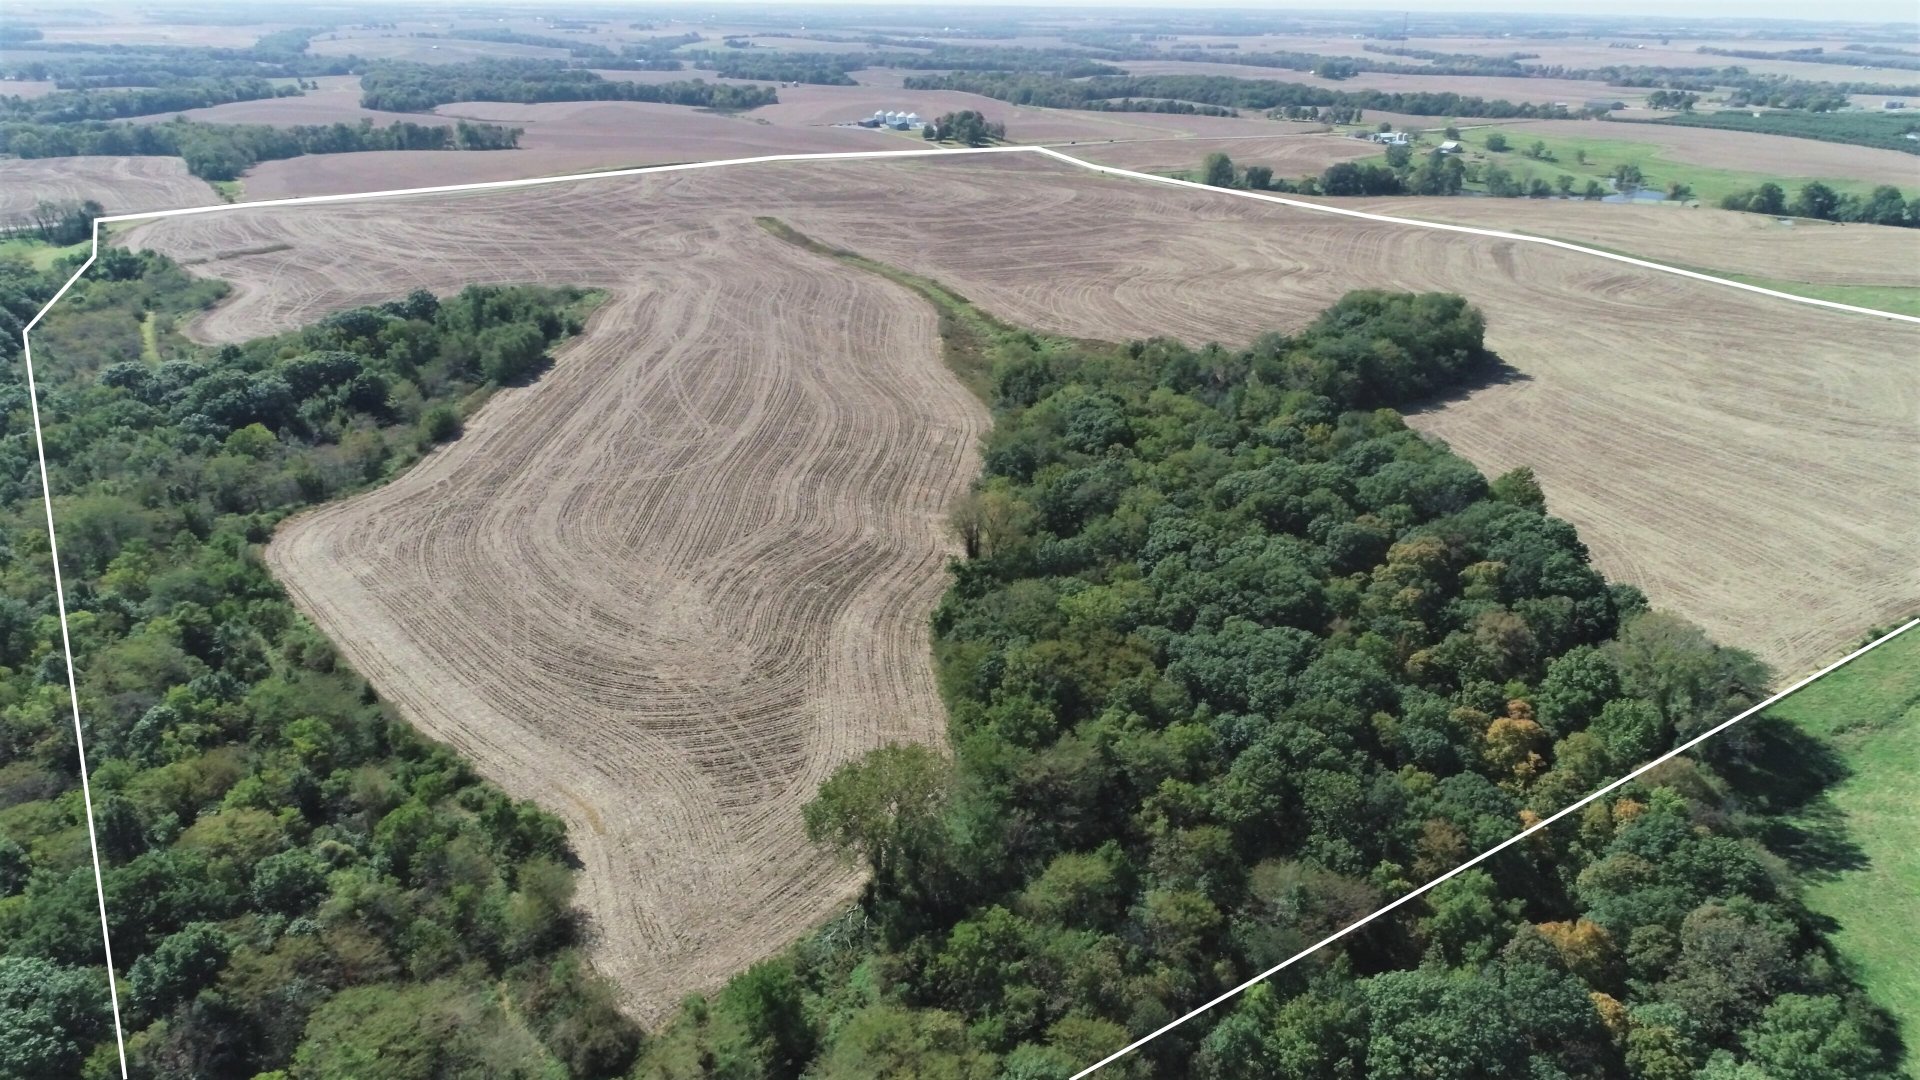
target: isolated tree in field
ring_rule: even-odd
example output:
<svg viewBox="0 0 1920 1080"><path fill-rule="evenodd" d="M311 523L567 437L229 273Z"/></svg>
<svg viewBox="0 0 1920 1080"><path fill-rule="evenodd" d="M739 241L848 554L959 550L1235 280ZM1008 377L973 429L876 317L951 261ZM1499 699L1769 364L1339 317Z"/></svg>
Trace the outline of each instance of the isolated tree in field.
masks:
<svg viewBox="0 0 1920 1080"><path fill-rule="evenodd" d="M1265 190L1271 187L1272 181L1272 167L1256 165L1246 167L1244 174L1246 185L1249 189L1260 190Z"/></svg>
<svg viewBox="0 0 1920 1080"><path fill-rule="evenodd" d="M1460 140L1460 131L1458 127L1450 124L1443 129L1443 135L1446 140L1455 141Z"/></svg>
<svg viewBox="0 0 1920 1080"><path fill-rule="evenodd" d="M1668 183L1666 191L1666 195L1669 200L1678 201L1689 199L1692 195L1691 186L1682 181L1675 180Z"/></svg>
<svg viewBox="0 0 1920 1080"><path fill-rule="evenodd" d="M844 855L864 857L881 880L888 880L904 852L939 828L940 812L948 796L951 767L935 750L919 745L889 745L871 751L862 759L842 766L822 784L819 795L802 809L807 837Z"/></svg>
<svg viewBox="0 0 1920 1080"><path fill-rule="evenodd" d="M935 137L940 141L956 141L971 147L983 146L1005 138L1004 124L988 121L979 111L963 110L942 115L934 121Z"/></svg>
<svg viewBox="0 0 1920 1080"><path fill-rule="evenodd" d="M1554 182L1557 193L1564 197L1571 197L1575 180L1571 175L1561 174L1556 177Z"/></svg>
<svg viewBox="0 0 1920 1080"><path fill-rule="evenodd" d="M1525 156L1533 159L1551 161L1556 159L1548 149L1543 140L1535 140L1524 152Z"/></svg>
<svg viewBox="0 0 1920 1080"><path fill-rule="evenodd" d="M1630 163L1624 163L1615 167L1611 174L1615 184L1616 190L1624 194L1629 194L1637 190L1642 186L1644 179L1643 173L1638 166Z"/></svg>
<svg viewBox="0 0 1920 1080"><path fill-rule="evenodd" d="M1486 149L1492 152L1506 152L1509 148L1509 141L1503 133L1493 132L1488 135L1485 142Z"/></svg>
<svg viewBox="0 0 1920 1080"><path fill-rule="evenodd" d="M1588 179L1581 197L1586 200L1593 201L1603 199L1606 194L1604 187L1596 180Z"/></svg>
<svg viewBox="0 0 1920 1080"><path fill-rule="evenodd" d="M1235 183L1235 168L1229 156L1221 152L1215 152L1208 155L1203 164L1203 182L1211 186L1224 187L1233 187Z"/></svg>

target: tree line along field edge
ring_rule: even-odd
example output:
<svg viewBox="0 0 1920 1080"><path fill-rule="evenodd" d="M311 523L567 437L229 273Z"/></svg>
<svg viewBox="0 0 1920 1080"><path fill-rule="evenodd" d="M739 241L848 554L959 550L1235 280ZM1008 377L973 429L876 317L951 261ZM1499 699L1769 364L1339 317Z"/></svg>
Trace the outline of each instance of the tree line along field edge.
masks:
<svg viewBox="0 0 1920 1080"><path fill-rule="evenodd" d="M72 646L129 1060L136 1076L252 1075L287 1069L300 1076L471 1074L502 1064L526 1075L616 1076L639 1037L580 954L566 838L557 818L506 798L451 752L422 739L337 658L332 645L294 610L255 554L281 518L302 506L378 482L451 437L491 388L537 377L549 347L577 332L596 295L572 288L482 286L444 299L423 292L271 338L210 348L185 340L178 326L226 291L158 256L111 248L33 332ZM8 337L0 546L0 1006L0 1075L119 1076L76 755L17 335ZM0 258L7 319L30 317L79 263L70 258L45 271Z"/></svg>
<svg viewBox="0 0 1920 1080"><path fill-rule="evenodd" d="M1246 974L1365 913L1759 697L1765 670L1618 586L1601 587L1597 633L1535 669L1463 675L1451 707L1405 700L1366 719L1332 701L1364 686L1349 669L1308 707L1293 682L1343 650L1309 645L1302 626L1332 615L1330 639L1424 680L1460 658L1465 624L1423 648L1408 616L1472 623L1517 600L1507 573L1539 574L1554 560L1474 548L1466 519L1553 523L1524 469L1494 481L1405 429L1388 409L1342 411L1322 395L1363 407L1485 375L1476 319L1454 298L1355 293L1294 340L1274 335L1241 352L1149 340L1117 347L1002 328L990 339L995 419L983 480L953 515L966 553L935 619L935 652L956 758L896 746L835 773L806 812L810 834L871 868L855 934L842 921L688 1007L641 1055L639 1075L917 1075L1065 1077ZM1889 1075L1901 1050L1890 1020L1843 974L1796 894L1797 866L1765 851L1750 826L1727 823L1753 809L1726 779L1754 749L1736 730L1690 759L1675 760L1533 844L1442 886L1408 919L1372 928L1111 1068L1116 1075L1401 1075L1447 1061L1434 1076L1756 1077L1812 1063L1818 1076ZM1203 531L1176 510L1209 511L1258 535L1316 535L1308 487L1261 490L1222 459L1248 450L1264 474L1318 439L1332 458L1382 439L1372 479L1456 468L1482 486L1458 508L1398 503L1405 531L1345 558L1386 560L1348 580L1361 593L1310 613L1274 609L1301 581L1257 577L1258 544L1208 554L1207 571L1268 584L1189 600L1151 637L1161 573L1108 554L1154 547L1158 513L1187 523L1157 543L1197 561ZM1465 581L1450 601L1409 586L1403 561L1449 547ZM1373 777L1337 797L1296 778L1330 782L1341 750L1375 760ZM1294 436L1232 426L1307 406ZM1370 510L1318 534L1343 544L1381 520ZM1143 484L1141 457L1164 463L1172 478ZM1427 735L1407 707L1449 717ZM867 266L858 254L814 243L816 252ZM1445 750L1450 724L1478 732Z"/></svg>

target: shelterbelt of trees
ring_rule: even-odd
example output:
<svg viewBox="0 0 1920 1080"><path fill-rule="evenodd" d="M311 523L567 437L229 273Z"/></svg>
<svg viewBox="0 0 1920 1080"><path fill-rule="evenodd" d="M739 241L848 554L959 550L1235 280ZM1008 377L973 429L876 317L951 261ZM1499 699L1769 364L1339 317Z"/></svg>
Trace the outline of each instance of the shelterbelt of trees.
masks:
<svg viewBox="0 0 1920 1080"><path fill-rule="evenodd" d="M234 180L255 163L307 155L379 150L493 150L516 148L522 129L484 123L422 124L400 121L377 127L369 117L352 124L276 126L247 124L210 124L179 119L153 124L86 122L59 124L0 122L0 152L23 158L82 156L181 156L192 175L215 181Z"/></svg>
<svg viewBox="0 0 1920 1080"><path fill-rule="evenodd" d="M1871 113L1853 113L1833 115L1816 115L1803 112L1770 112L1723 111L1712 113L1689 113L1653 121L1622 121L1678 126L1700 127L1759 132L1813 140L1868 146L1920 155L1920 142L1905 136L1920 130L1920 117Z"/></svg>
<svg viewBox="0 0 1920 1080"><path fill-rule="evenodd" d="M749 109L778 101L773 87L707 83L699 79L656 84L608 80L591 71L550 60L486 60L444 65L392 61L375 64L362 76L362 107L391 111L421 111L452 102L481 100L526 103L591 100L639 101L729 109Z"/></svg>
<svg viewBox="0 0 1920 1080"><path fill-rule="evenodd" d="M1102 109L1106 102L1119 99L1163 98L1231 108L1272 109L1288 106L1343 106L1420 115L1490 117L1564 117L1570 115L1565 106L1497 101L1451 93L1418 93L1369 90L1339 91L1311 85L1218 76L1097 76L1081 80L1046 74L981 72L907 77L903 84L910 89L956 90L984 95L1015 104L1074 109Z"/></svg>
<svg viewBox="0 0 1920 1080"><path fill-rule="evenodd" d="M932 620L939 685L950 711L952 755L921 747L884 747L830 776L804 815L811 835L872 869L859 910L685 1009L642 1053L638 1077L1063 1078L1756 701L1770 678L1763 665L1603 578L1525 469L1489 481L1467 462L1409 429L1392 407L1455 391L1497 371L1477 312L1457 296L1351 293L1298 335L1271 335L1242 351L1147 340L1116 348L992 329L949 296L949 343L973 341L993 359L984 476L954 515L966 551ZM1845 975L1797 895L1794 869L1757 840L1765 825L1722 778L1752 753L1752 733L1734 729L1696 758L1675 760L1108 1069L1114 1077L1735 1080L1890 1077L1896 1049L1887 1019Z"/></svg>
<svg viewBox="0 0 1920 1080"><path fill-rule="evenodd" d="M279 87L264 78L210 78L160 87L106 90L63 90L36 98L14 96L0 97L0 120L52 123L115 119L175 112L236 102L302 94L298 86Z"/></svg>
<svg viewBox="0 0 1920 1080"><path fill-rule="evenodd" d="M580 329L583 294L572 289L478 286L442 301L427 293L336 315L297 333L216 349L192 346L175 325L225 290L157 257L112 249L35 332L35 349L106 894L134 1076L153 1078L255 1077L608 1076L625 1069L638 1036L577 953L564 829L556 819L479 781L463 762L398 722L289 603L255 554L276 521L302 506L376 482L459 430L462 416L494 386L537 374L549 345ZM0 258L0 347L8 350L0 387L0 1077L118 1077L87 834L17 330L72 267L42 274Z"/></svg>

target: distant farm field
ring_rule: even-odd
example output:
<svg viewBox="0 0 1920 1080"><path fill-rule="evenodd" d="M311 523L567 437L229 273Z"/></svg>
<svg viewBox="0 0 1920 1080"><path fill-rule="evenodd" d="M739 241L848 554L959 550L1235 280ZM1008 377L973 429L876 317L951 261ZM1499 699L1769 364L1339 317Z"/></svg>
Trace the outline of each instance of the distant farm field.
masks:
<svg viewBox="0 0 1920 1080"><path fill-rule="evenodd" d="M1502 129L1514 147L1504 164L1516 169L1534 164L1517 153L1538 138L1563 160L1534 166L1549 179L1556 171L1598 176L1623 163L1637 164L1650 178L1687 180L1701 197L1716 200L1723 192L1746 189L1765 179L1791 184L1818 178L1842 190L1864 191L1883 183L1910 189L1920 185L1920 156L1889 150L1750 132L1600 121L1551 120L1523 122ZM1578 151L1587 150L1593 166L1582 169L1574 159ZM1468 141L1477 145L1484 142L1485 132L1469 134Z"/></svg>
<svg viewBox="0 0 1920 1080"><path fill-rule="evenodd" d="M332 212L225 216L208 227L172 222L141 236L237 281L247 296L205 329L244 338L291 318L418 286L451 290L473 280L581 280L613 294L582 339L534 388L501 392L456 444L375 493L319 509L284 528L267 553L277 575L368 678L425 730L471 755L494 780L564 816L586 869L582 900L594 924L597 961L649 1019L787 943L852 899L859 873L817 853L801 837L798 812L833 768L884 742L938 743L945 725L933 687L926 617L942 588L946 505L971 479L986 410L942 367L933 312L911 294L871 276L797 251L741 215L602 197L579 187L497 200L363 205ZM286 236L289 252L220 256L254 233ZM671 185L647 192L677 202Z"/></svg>
<svg viewBox="0 0 1920 1080"><path fill-rule="evenodd" d="M1335 135L1288 134L1284 131L1297 125L1284 125L1282 134L1271 137L1182 137L1081 144L1067 148L1075 155L1090 161L1138 171L1168 173L1197 171L1211 152L1227 153L1236 166L1261 165L1272 169L1276 177L1287 178L1320 174L1329 166L1345 161L1378 157L1378 145Z"/></svg>
<svg viewBox="0 0 1920 1080"><path fill-rule="evenodd" d="M1462 96L1535 104L1567 103L1575 112L1591 100L1622 101L1631 106L1642 104L1648 89L1610 86L1602 82L1567 79L1374 72L1360 72L1338 81L1319 78L1309 72L1234 64L1187 61L1146 60L1125 62L1122 66L1132 75L1199 75L1270 80L1314 86L1335 91L1376 90L1399 93L1454 93ZM1369 57L1376 60L1405 61L1398 57Z"/></svg>
<svg viewBox="0 0 1920 1080"><path fill-rule="evenodd" d="M582 888L599 963L649 1018L790 940L854 892L858 878L802 841L795 812L832 767L884 741L938 742L943 728L927 662L926 615L942 587L943 508L971 477L985 412L940 365L933 312L904 289L777 241L753 223L758 215L948 285L1002 319L1084 337L1247 341L1264 330L1297 327L1351 287L1460 291L1487 312L1489 342L1514 369L1508 379L1411 417L1490 472L1534 466L1555 512L1577 523L1605 571L1789 671L1800 671L1915 595L1917 382L1888 361L1917 351L1912 327L1814 310L1532 245L1375 223L1094 175L1056 163L999 155L941 160L787 164L573 183L535 190L233 213L152 223L127 236L236 283L236 295L195 327L208 339L246 338L420 287L446 291L471 281L570 281L610 293L585 334L534 387L501 393L459 441L383 489L291 522L268 551L277 575L381 693L507 788L562 813L587 869Z"/></svg>
<svg viewBox="0 0 1920 1080"><path fill-rule="evenodd" d="M1920 289L1920 233L1902 228L1793 219L1784 222L1769 216L1721 210L1707 206L1625 205L1580 201L1425 197L1359 199L1322 197L1311 200L1391 215L1501 229L1591 245L1649 259L1717 272L1837 288L1876 287L1899 291Z"/></svg>
<svg viewBox="0 0 1920 1080"><path fill-rule="evenodd" d="M0 159L0 221L13 221L40 201L97 201L109 214L217 203L221 201L211 186L187 172L184 161L176 157L104 157Z"/></svg>

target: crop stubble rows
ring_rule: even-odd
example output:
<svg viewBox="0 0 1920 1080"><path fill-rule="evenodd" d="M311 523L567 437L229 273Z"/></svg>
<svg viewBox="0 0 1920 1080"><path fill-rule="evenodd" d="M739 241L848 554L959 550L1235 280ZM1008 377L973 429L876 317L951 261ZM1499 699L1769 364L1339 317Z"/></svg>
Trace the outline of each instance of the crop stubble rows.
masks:
<svg viewBox="0 0 1920 1080"><path fill-rule="evenodd" d="M927 162L813 163L612 180L517 192L226 215L152 223L130 237L238 282L237 295L196 327L211 339L250 337L419 286L450 290L472 281L570 281L611 290L588 333L535 388L503 392L461 440L384 489L301 517L268 550L277 574L382 692L516 793L564 814L588 865L586 903L600 934L598 958L648 1016L770 950L849 895L857 880L802 844L796 810L832 766L881 741L939 738L923 621L941 586L940 509L967 480L984 415L938 366L931 315L907 294L759 235L750 217L774 213L811 235L944 281L1001 317L1060 332L1113 339L1153 333L1235 342L1299 324L1351 287L1461 291L1488 312L1490 339L1516 376L1412 417L1489 471L1532 464L1556 512L1578 524L1604 570L1795 672L1915 596L1920 393L1913 328L1806 308L1531 245L1367 222L1088 175L1059 165L1001 157Z"/></svg>
<svg viewBox="0 0 1920 1080"><path fill-rule="evenodd" d="M335 234L363 262L371 235L431 258L342 278L348 291L457 286L473 279L585 280L613 294L585 335L535 387L500 393L457 443L380 490L319 509L286 526L267 551L273 570L365 676L422 727L472 756L492 779L563 814L586 867L582 899L595 927L595 958L649 1019L780 946L851 898L859 876L806 846L797 812L833 767L887 741L938 742L944 729L931 678L925 617L941 590L944 506L968 480L985 412L940 365L932 311L903 289L779 243L743 217L708 226L691 215L660 223L640 213L601 231L591 254L532 265L481 239L505 221L385 220L389 207L288 214L292 236ZM294 302L295 317L359 296L331 293ZM280 295L271 273L254 296ZM303 244L300 261L328 257Z"/></svg>

